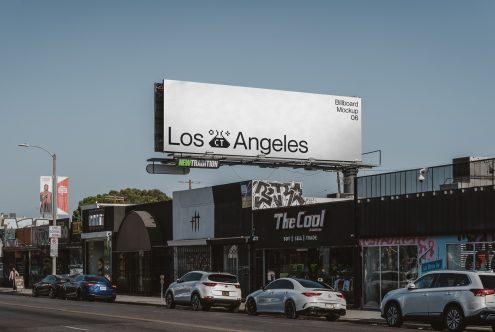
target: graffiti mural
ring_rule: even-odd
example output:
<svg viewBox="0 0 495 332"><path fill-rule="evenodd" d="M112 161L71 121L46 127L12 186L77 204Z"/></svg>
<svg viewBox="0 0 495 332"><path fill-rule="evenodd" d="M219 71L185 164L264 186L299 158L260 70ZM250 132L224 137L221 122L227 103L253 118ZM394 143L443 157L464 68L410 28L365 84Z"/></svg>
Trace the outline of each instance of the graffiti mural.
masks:
<svg viewBox="0 0 495 332"><path fill-rule="evenodd" d="M298 182L284 182L268 181L252 180L252 194L253 196L252 205L253 210L257 209L261 209L283 207L305 205L305 200L302 195L302 184Z"/></svg>
<svg viewBox="0 0 495 332"><path fill-rule="evenodd" d="M437 254L436 252L437 246L434 239L429 237L389 237L385 238L363 239L359 240L361 247L370 246L379 246L402 245L418 245L418 258L422 258L428 260L435 258Z"/></svg>
<svg viewBox="0 0 495 332"><path fill-rule="evenodd" d="M32 228L33 244L35 246L44 246L49 245L49 230L48 226L41 226Z"/></svg>

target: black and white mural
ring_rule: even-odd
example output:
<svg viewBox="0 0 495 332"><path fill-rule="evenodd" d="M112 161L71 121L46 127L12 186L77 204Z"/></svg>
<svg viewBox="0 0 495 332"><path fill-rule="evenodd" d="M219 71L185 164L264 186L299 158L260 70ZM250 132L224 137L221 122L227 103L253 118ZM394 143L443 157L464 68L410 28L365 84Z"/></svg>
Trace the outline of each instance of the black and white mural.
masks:
<svg viewBox="0 0 495 332"><path fill-rule="evenodd" d="M305 200L302 194L302 184L299 182L282 182L272 181L252 180L252 206L253 210L261 209L296 206L305 205Z"/></svg>

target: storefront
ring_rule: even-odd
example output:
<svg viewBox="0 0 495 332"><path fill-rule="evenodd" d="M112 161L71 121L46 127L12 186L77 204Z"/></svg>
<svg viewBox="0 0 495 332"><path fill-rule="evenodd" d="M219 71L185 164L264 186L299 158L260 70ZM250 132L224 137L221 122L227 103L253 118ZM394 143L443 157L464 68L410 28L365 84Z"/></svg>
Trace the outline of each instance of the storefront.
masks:
<svg viewBox="0 0 495 332"><path fill-rule="evenodd" d="M215 271L225 271L238 276L243 296L249 294L254 284L251 279L252 256L251 231L252 218L250 209L243 209L241 202L241 187L239 183L176 192L173 193L173 240L167 242L169 247L173 247L174 261L174 279L192 270Z"/></svg>
<svg viewBox="0 0 495 332"><path fill-rule="evenodd" d="M255 210L253 215L255 234L257 236L255 260L256 269L256 287L258 288L274 279L285 277L303 278L325 282L344 294L349 305L353 306L356 302L356 285L359 285L360 268L358 247L355 239L353 201L341 201L339 202L273 209Z"/></svg>
<svg viewBox="0 0 495 332"><path fill-rule="evenodd" d="M363 308L378 308L386 293L392 290L406 286L424 273L440 269L489 271L493 271L495 266L495 236L486 234L473 234L461 236L440 236L394 237L365 239L359 240L362 247L363 267Z"/></svg>
<svg viewBox="0 0 495 332"><path fill-rule="evenodd" d="M164 282L167 286L172 280L172 273L173 263L171 251L166 245L166 239L171 237L172 202L159 202L134 206L127 208L127 213L121 224L116 235L115 246L113 252L114 272L113 277L120 293L148 295L159 294L160 290L160 275L164 275Z"/></svg>
<svg viewBox="0 0 495 332"><path fill-rule="evenodd" d="M112 232L108 231L101 231L103 232L82 233L81 238L84 242L84 272L87 274L91 274L105 276L109 279L111 279L112 271Z"/></svg>

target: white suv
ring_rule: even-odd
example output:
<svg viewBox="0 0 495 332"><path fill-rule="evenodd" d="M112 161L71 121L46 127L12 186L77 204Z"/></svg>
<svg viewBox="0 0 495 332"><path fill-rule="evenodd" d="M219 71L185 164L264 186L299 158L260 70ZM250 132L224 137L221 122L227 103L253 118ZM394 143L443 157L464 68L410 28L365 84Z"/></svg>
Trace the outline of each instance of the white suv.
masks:
<svg viewBox="0 0 495 332"><path fill-rule="evenodd" d="M165 299L166 307L172 309L177 304L188 305L192 305L193 310L202 310L207 311L213 306L221 306L226 307L231 311L237 311L241 302L241 292L240 285L236 276L228 273L216 273L200 271L193 271L187 273L175 282L171 283L166 292Z"/></svg>
<svg viewBox="0 0 495 332"><path fill-rule="evenodd" d="M381 303L381 316L386 319L389 326L400 327L404 320L413 320L427 322L436 330L461 331L469 324L476 325L491 325L495 332L495 273L485 272L459 271L445 270L443 271L434 271L426 274L404 288L391 291L386 294Z"/></svg>

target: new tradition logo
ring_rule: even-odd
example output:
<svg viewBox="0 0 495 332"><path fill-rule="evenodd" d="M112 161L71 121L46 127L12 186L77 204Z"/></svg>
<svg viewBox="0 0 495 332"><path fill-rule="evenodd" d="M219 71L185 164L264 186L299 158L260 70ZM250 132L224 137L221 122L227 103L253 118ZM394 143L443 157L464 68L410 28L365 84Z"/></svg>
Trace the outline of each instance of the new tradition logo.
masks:
<svg viewBox="0 0 495 332"><path fill-rule="evenodd" d="M198 211L195 211L195 212L190 221L191 225L191 230L195 232L198 231L199 231L200 221L200 216Z"/></svg>

